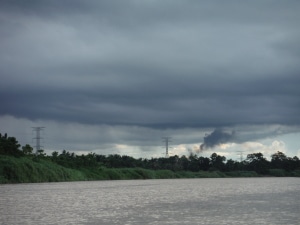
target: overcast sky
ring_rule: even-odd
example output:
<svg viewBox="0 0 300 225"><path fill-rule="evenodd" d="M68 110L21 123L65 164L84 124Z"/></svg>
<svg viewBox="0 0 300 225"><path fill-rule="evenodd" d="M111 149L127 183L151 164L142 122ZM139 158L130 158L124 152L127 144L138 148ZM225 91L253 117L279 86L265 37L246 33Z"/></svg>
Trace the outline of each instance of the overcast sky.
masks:
<svg viewBox="0 0 300 225"><path fill-rule="evenodd" d="M0 132L16 137L22 144L28 143L34 146L32 127L42 126L46 128L42 133L44 149L48 151L60 151L64 149L80 153L92 151L101 154L125 154L137 157L149 157L164 156L162 137L172 136L173 154L187 154L191 151L199 152L201 144L204 156L216 152L231 158L238 157L236 151L243 151L244 156L252 152L264 152L266 157L279 150L290 156L300 155L300 13L300 0L280 1L259 0L245 1L211 1L181 0L147 1L137 0L117 1L53 0L49 1L35 0L1 0L0 5Z"/></svg>

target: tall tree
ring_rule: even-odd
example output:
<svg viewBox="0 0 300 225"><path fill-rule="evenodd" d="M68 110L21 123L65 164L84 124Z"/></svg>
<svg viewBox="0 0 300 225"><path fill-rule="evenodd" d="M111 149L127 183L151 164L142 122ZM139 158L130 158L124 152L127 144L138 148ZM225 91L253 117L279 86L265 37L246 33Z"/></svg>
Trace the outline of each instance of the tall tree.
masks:
<svg viewBox="0 0 300 225"><path fill-rule="evenodd" d="M15 137L8 137L6 133L2 136L0 133L0 154L5 155L19 156L23 155L22 151L19 150L20 146L21 146L18 142Z"/></svg>
<svg viewBox="0 0 300 225"><path fill-rule="evenodd" d="M224 170L225 166L226 157L218 155L217 153L213 153L210 158L211 158L211 161L210 161L212 168L219 170L222 170L220 171Z"/></svg>
<svg viewBox="0 0 300 225"><path fill-rule="evenodd" d="M257 173L264 174L268 173L268 169L270 168L269 163L264 157L262 153L251 153L253 154L248 154L247 157L246 161L248 162L248 168L249 170L253 170L257 172Z"/></svg>
<svg viewBox="0 0 300 225"><path fill-rule="evenodd" d="M22 147L22 152L26 155L32 155L33 151L33 148L28 144L26 144L26 145Z"/></svg>

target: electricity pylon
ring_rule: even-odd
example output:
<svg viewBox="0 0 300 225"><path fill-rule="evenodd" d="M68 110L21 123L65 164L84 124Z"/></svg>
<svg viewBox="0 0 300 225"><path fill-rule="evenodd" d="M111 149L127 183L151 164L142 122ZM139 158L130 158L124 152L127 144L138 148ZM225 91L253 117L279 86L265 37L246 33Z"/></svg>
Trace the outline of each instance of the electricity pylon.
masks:
<svg viewBox="0 0 300 225"><path fill-rule="evenodd" d="M37 132L36 133L36 134L35 138L32 139L36 139L36 145L33 147L36 147L36 154L38 154L38 153L41 149L43 146L41 146L40 142L42 138L41 137L40 132L46 127L32 127L33 131Z"/></svg>
<svg viewBox="0 0 300 225"><path fill-rule="evenodd" d="M166 151L165 156L167 159L169 156L169 150L168 152L169 146L169 142L172 142L170 141L171 137L163 137L163 139L162 137L163 141L165 144Z"/></svg>

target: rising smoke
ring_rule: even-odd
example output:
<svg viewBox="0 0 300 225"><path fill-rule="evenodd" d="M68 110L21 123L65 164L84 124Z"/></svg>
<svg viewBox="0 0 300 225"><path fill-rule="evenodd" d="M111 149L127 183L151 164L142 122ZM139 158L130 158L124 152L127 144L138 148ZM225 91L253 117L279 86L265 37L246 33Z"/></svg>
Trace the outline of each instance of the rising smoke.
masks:
<svg viewBox="0 0 300 225"><path fill-rule="evenodd" d="M238 143L242 143L255 140L260 140L269 137L277 137L275 136L291 133L297 131L298 127L291 127L280 125L271 125L269 126L257 126L243 127L235 131L229 131L222 128L217 128L211 133L205 135L203 143L198 150L199 152L203 151L207 149L213 148L219 145L231 142Z"/></svg>
<svg viewBox="0 0 300 225"><path fill-rule="evenodd" d="M212 148L220 144L229 143L227 142L234 141L235 139L235 133L233 130L231 133L223 131L222 129L215 129L211 134L207 134L204 138L204 143L200 145L200 151L202 151L206 149Z"/></svg>

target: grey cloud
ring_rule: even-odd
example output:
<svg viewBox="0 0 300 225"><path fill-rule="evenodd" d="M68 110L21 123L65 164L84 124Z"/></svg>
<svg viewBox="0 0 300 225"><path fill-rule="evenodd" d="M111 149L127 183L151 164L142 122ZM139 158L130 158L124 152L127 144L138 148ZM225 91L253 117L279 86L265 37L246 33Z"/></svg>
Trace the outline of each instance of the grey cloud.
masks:
<svg viewBox="0 0 300 225"><path fill-rule="evenodd" d="M149 2L129 1L39 1L2 1L0 8L2 15L0 22L0 54L1 66L0 99L4 106L0 108L0 115L11 115L22 118L54 120L90 124L134 125L159 128L208 127L217 127L234 126L240 124L299 124L299 75L298 39L299 4L297 0L287 3L252 1L248 3L241 3L237 1L200 3L196 1L153 1Z"/></svg>
<svg viewBox="0 0 300 225"><path fill-rule="evenodd" d="M245 83L242 91L223 82L223 87L214 87L210 84L208 89L201 83L201 79L196 79L191 84L183 82L156 83L147 78L144 83L139 79L139 86L144 88L137 88L127 83L105 87L99 86L99 90L95 89L91 90L71 88L53 90L40 88L33 91L29 90L17 91L9 96L6 92L0 91L2 101L5 107L0 110L2 114L12 113L21 117L50 119L54 118L69 121L79 121L85 123L108 123L135 124L143 126L149 126L156 124L164 124L168 126L200 126L222 126L238 124L280 123L287 124L295 124L299 123L298 113L300 109L296 107L299 102L298 98L297 79L286 82L276 82L263 85L259 84L248 87Z"/></svg>

